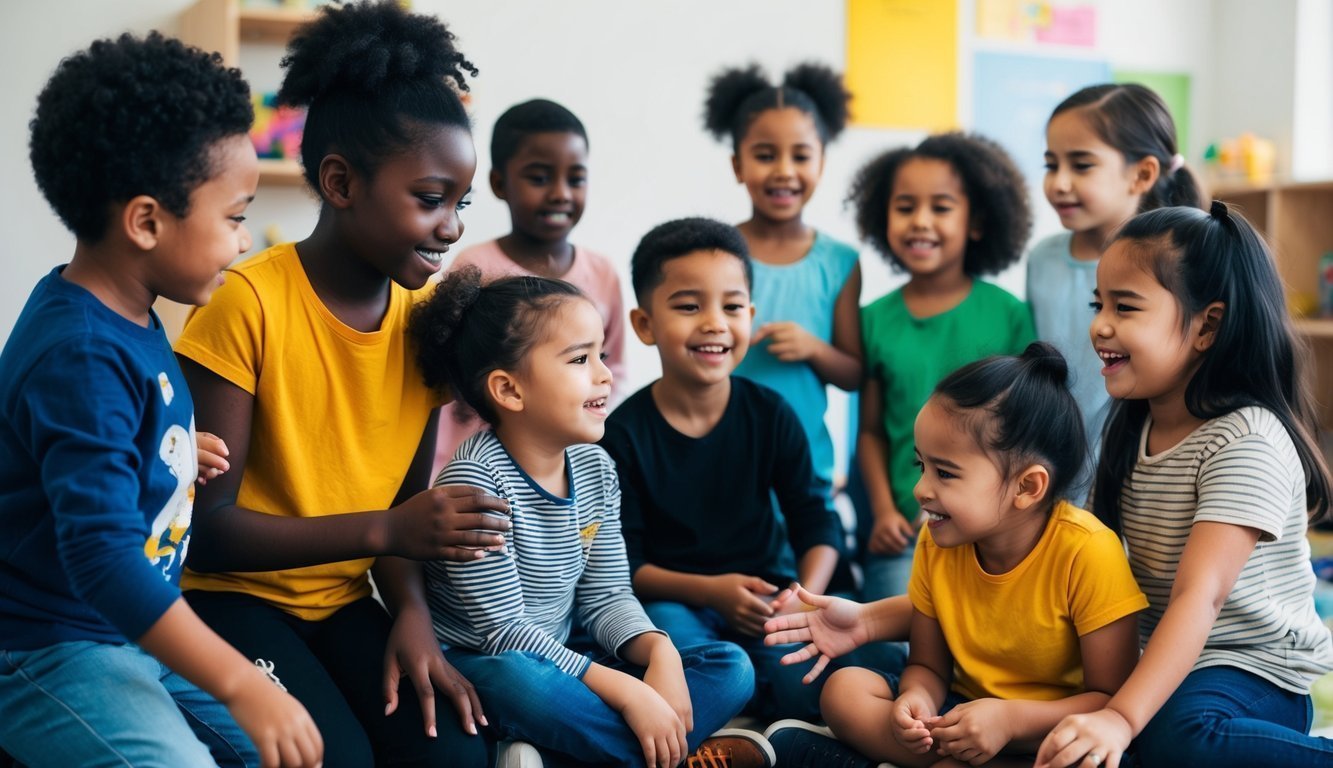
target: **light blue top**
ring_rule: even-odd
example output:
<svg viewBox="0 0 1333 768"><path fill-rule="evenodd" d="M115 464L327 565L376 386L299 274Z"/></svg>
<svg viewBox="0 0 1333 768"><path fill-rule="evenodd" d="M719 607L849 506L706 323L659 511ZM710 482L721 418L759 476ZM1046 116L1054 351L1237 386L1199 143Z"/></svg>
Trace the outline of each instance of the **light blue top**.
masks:
<svg viewBox="0 0 1333 768"><path fill-rule="evenodd" d="M752 301L756 309L754 327L756 331L766 322L795 321L821 341L832 344L834 310L837 299L859 258L858 250L817 231L814 241L807 255L792 264L774 265L753 261ZM784 363L767 352L767 341L751 348L735 374L761 383L779 392L794 409L809 440L816 475L826 483L832 482L834 457L832 441L824 421L827 404L826 385L807 362Z"/></svg>
<svg viewBox="0 0 1333 768"><path fill-rule="evenodd" d="M1027 267L1027 299L1032 309L1038 337L1054 345L1067 360L1069 368L1069 386L1082 412L1089 448L1091 466L1095 466L1100 445L1102 428L1109 412L1110 401L1100 372L1102 365L1091 344L1089 330L1093 315L1090 305L1096 283L1097 261L1075 260L1071 254L1072 233L1064 232L1042 239L1029 253ZM1085 501L1092 479L1090 474L1069 491L1069 498L1078 505Z"/></svg>

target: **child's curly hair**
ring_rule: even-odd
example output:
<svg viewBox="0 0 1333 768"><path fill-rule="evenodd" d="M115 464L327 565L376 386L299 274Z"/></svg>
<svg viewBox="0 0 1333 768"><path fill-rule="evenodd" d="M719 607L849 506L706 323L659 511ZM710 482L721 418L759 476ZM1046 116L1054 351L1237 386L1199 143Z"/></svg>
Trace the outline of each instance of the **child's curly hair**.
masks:
<svg viewBox="0 0 1333 768"><path fill-rule="evenodd" d="M325 6L317 19L299 29L290 41L281 64L287 71L277 98L284 105L309 107L301 144L302 163L307 182L318 192L318 171L323 158L332 151L344 155L355 170L371 176L382 160L420 139L419 127L407 121L472 128L459 94L469 90L464 73L475 77L479 70L454 47L455 36L436 18L407 12L394 0L369 0L340 6Z"/></svg>
<svg viewBox="0 0 1333 768"><path fill-rule="evenodd" d="M126 33L115 40L103 39L62 61L41 92L30 128L30 159L37 184L59 218L79 240L95 244L107 233L111 203L123 203L139 195L150 195L177 217L188 215L190 195L196 187L216 175L215 145L224 138L246 135L254 119L248 86L237 69L224 67L220 58L153 31L142 40Z"/></svg>
<svg viewBox="0 0 1333 768"><path fill-rule="evenodd" d="M1025 180L1006 151L992 140L973 134L953 132L929 136L915 148L902 147L885 152L865 165L854 177L847 200L855 209L860 237L874 246L896 270L906 270L906 266L892 250L887 238L890 199L898 170L906 161L917 158L937 159L949 163L958 175L969 203L971 225L981 232L981 238L968 241L964 255L964 273L974 276L998 273L1019 259L1030 235L1032 223Z"/></svg>
<svg viewBox="0 0 1333 768"><path fill-rule="evenodd" d="M704 119L705 127L717 140L732 139L733 149L738 149L751 124L759 114L769 109L793 107L811 116L821 143L827 144L841 133L848 121L850 93L844 87L841 75L825 65L807 62L796 66L786 73L780 85L771 84L757 64L722 71L711 80L706 98Z"/></svg>

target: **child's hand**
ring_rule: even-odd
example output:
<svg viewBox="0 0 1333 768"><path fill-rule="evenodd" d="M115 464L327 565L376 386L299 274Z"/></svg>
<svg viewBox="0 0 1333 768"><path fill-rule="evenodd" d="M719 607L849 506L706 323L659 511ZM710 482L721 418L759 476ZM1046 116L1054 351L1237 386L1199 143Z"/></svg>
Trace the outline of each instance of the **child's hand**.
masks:
<svg viewBox="0 0 1333 768"><path fill-rule="evenodd" d="M416 560L431 560L442 559L465 562L482 558L487 550L500 550L504 544L503 532L510 528L508 502L472 486L438 486L416 494L401 504L386 511L383 517L380 554L394 555Z"/></svg>
<svg viewBox="0 0 1333 768"><path fill-rule="evenodd" d="M795 321L780 321L762 324L751 340L752 346L756 346L765 339L771 340L766 351L782 362L795 362L808 360L816 354L822 342Z"/></svg>
<svg viewBox="0 0 1333 768"><path fill-rule="evenodd" d="M692 705L679 653L670 643L666 642L657 648L645 671L643 682L657 692L672 708L681 722L686 733L692 732L694 727Z"/></svg>
<svg viewBox="0 0 1333 768"><path fill-rule="evenodd" d="M652 687L643 684L642 690L629 698L629 702L621 712L622 717L640 742L647 766L661 768L675 768L685 756L688 744L684 725L671 705Z"/></svg>
<svg viewBox="0 0 1333 768"><path fill-rule="evenodd" d="M850 600L811 593L796 584L794 590L785 590L771 605L784 613L764 623L766 646L802 642L808 644L799 650L786 655L780 660L784 664L794 664L818 657L814 666L803 678L803 682L809 684L821 674L831 659L844 655L869 641L869 631L862 617L863 605ZM799 612L789 612L787 604L794 601L807 609Z"/></svg>
<svg viewBox="0 0 1333 768"><path fill-rule="evenodd" d="M913 525L899 512L895 510L881 515L876 515L867 546L868 552L878 555L897 555L903 553L909 545L911 539L917 532Z"/></svg>
<svg viewBox="0 0 1333 768"><path fill-rule="evenodd" d="M925 721L936 744L938 754L968 763L976 764L988 761L1012 740L1012 735L1009 731L1006 702L991 697L960 704L945 714Z"/></svg>
<svg viewBox="0 0 1333 768"><path fill-rule="evenodd" d="M1118 768L1121 759L1133 736L1132 726L1114 709L1105 708L1096 712L1066 716L1044 739L1038 751L1034 768L1062 768L1073 765L1112 768Z"/></svg>
<svg viewBox="0 0 1333 768"><path fill-rule="evenodd" d="M891 729L896 740L913 753L922 754L928 753L934 743L926 722L935 716L936 711L934 703L925 693L917 689L907 689L894 701Z"/></svg>
<svg viewBox="0 0 1333 768"><path fill-rule="evenodd" d="M474 686L444 658L435 636L428 613L409 609L400 611L393 624L386 645L384 664L384 685L385 717L397 710L399 681L404 673L408 675L419 700L426 734L433 738L437 737L435 695L436 688L450 698L464 732L477 735L477 724L489 725Z"/></svg>
<svg viewBox="0 0 1333 768"><path fill-rule="evenodd" d="M318 730L303 706L255 668L253 677L246 680L226 704L237 723L254 742L264 768L302 768L321 765L324 749L323 742Z"/></svg>
<svg viewBox="0 0 1333 768"><path fill-rule="evenodd" d="M708 606L720 613L731 627L740 633L759 638L764 634L764 622L775 613L769 603L761 598L771 596L778 592L778 587L757 577L734 573L712 577L706 602Z"/></svg>
<svg viewBox="0 0 1333 768"><path fill-rule="evenodd" d="M229 464L225 457L229 455L225 442L220 438L210 433L196 431L198 471L197 481L201 486L206 484L208 480L215 478L229 469Z"/></svg>

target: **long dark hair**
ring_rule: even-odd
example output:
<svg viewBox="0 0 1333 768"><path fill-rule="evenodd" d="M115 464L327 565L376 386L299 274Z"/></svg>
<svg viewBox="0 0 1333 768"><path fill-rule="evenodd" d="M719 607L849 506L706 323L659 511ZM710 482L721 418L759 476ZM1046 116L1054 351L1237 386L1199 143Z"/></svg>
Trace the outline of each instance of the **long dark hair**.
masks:
<svg viewBox="0 0 1333 768"><path fill-rule="evenodd" d="M978 445L993 458L1002 475L1008 479L1018 465L1042 464L1050 475L1050 486L1046 501L1052 505L1066 494L1087 464L1087 447L1079 407L1067 386L1068 370L1066 361L1056 347L1044 342L1033 342L1018 356L993 356L967 365L951 373L936 386L934 394L944 399L946 408L958 414Z"/></svg>
<svg viewBox="0 0 1333 768"><path fill-rule="evenodd" d="M1186 388L1185 405L1195 418L1212 419L1244 407L1257 406L1274 413L1292 438L1306 479L1306 501L1312 524L1328 516L1333 482L1314 436L1319 432L1314 401L1302 375L1310 352L1292 329L1281 282L1266 244L1249 223L1220 201L1214 201L1209 212L1187 207L1168 207L1140 214L1125 224L1113 241L1130 241L1147 269L1176 299L1186 322L1214 301L1226 306L1215 339ZM1094 495L1094 512L1111 528L1120 532L1120 496L1136 462L1141 433L1150 408L1146 400L1116 400L1105 427Z"/></svg>

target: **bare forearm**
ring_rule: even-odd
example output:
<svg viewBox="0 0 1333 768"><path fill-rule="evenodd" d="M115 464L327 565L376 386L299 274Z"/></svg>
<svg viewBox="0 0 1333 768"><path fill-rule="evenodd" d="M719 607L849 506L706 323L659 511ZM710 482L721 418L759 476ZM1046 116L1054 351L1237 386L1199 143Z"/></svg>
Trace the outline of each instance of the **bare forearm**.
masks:
<svg viewBox="0 0 1333 768"><path fill-rule="evenodd" d="M1096 711L1104 707L1110 698L1107 693L1090 691L1062 699L1050 701L1014 700L1005 702L1006 719L1011 733L1010 746L1025 752L1035 752L1045 737L1065 716Z"/></svg>
<svg viewBox="0 0 1333 768"><path fill-rule="evenodd" d="M798 568L798 578L800 582L808 591L818 594L824 594L835 570L838 560L838 551L832 546L821 544L810 548L801 556Z"/></svg>
<svg viewBox="0 0 1333 768"><path fill-rule="evenodd" d="M252 684L263 674L235 649L203 623L183 599L177 599L159 619L136 641L138 645L165 665L225 705L232 701L240 688L247 683Z"/></svg>
<svg viewBox="0 0 1333 768"><path fill-rule="evenodd" d="M416 610L429 611L426 601L423 568L418 562L398 557L380 557L372 568L377 587L387 609L395 616L403 610Z"/></svg>
<svg viewBox="0 0 1333 768"><path fill-rule="evenodd" d="M821 340L814 354L809 358L809 364L822 381L846 391L855 391L860 385L863 368L861 359Z"/></svg>
<svg viewBox="0 0 1333 768"><path fill-rule="evenodd" d="M866 604L863 616L867 626L870 641L881 641L904 642L909 639L913 611L910 599L907 595L895 595Z"/></svg>
<svg viewBox="0 0 1333 768"><path fill-rule="evenodd" d="M618 654L622 659L638 666L647 668L652 666L654 662L669 661L673 658L679 664L679 654L666 635L654 632L646 632L635 637L622 645L618 650Z"/></svg>
<svg viewBox="0 0 1333 768"><path fill-rule="evenodd" d="M626 674L594 662L589 666L582 679L585 685L615 712L623 712L631 702L636 692L636 684L643 685L640 681Z"/></svg>
<svg viewBox="0 0 1333 768"><path fill-rule="evenodd" d="M228 571L265 571L286 569L384 555L386 542L384 511L359 512L304 518L271 515L229 504L197 516L194 522L195 532L189 557L189 568L201 572Z"/></svg>
<svg viewBox="0 0 1333 768"><path fill-rule="evenodd" d="M1173 600L1156 628L1132 674L1116 694L1105 705L1124 717L1136 737L1189 673L1202 650L1218 612L1206 595L1181 594Z"/></svg>
<svg viewBox="0 0 1333 768"><path fill-rule="evenodd" d="M919 663L912 663L909 658L909 663L904 669L900 683L900 695L905 691L912 689L922 690L935 703L936 711L941 707L948 693L948 684L943 677L928 667Z"/></svg>
<svg viewBox="0 0 1333 768"><path fill-rule="evenodd" d="M709 607L713 577L670 570L653 565L644 565L634 572L632 581L634 590L641 600L663 600L683 603L695 607Z"/></svg>

